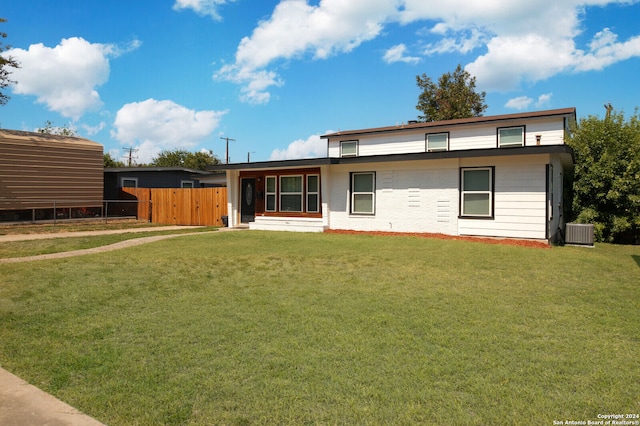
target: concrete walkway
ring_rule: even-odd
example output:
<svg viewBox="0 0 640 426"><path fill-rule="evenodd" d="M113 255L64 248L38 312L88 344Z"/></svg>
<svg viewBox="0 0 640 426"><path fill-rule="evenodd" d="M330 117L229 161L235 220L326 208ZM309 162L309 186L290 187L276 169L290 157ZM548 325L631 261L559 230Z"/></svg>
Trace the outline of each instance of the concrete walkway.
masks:
<svg viewBox="0 0 640 426"><path fill-rule="evenodd" d="M5 426L99 426L104 425L74 408L1 368L0 369L0 425ZM137 238L106 246L89 249L20 258L0 259L0 263L9 263L75 256L105 251L114 250L168 238L198 234L204 234L204 232L196 232L145 237ZM61 238L117 234L135 232L169 231L174 230L192 229L195 227L175 226L157 227L102 231L65 232L46 234L26 234L4 235L0 236L0 242ZM239 230L235 228L222 228L213 232Z"/></svg>
<svg viewBox="0 0 640 426"><path fill-rule="evenodd" d="M30 384L5 370L0 369L0 425L7 426L65 426L69 425L78 426L99 426L103 424Z"/></svg>

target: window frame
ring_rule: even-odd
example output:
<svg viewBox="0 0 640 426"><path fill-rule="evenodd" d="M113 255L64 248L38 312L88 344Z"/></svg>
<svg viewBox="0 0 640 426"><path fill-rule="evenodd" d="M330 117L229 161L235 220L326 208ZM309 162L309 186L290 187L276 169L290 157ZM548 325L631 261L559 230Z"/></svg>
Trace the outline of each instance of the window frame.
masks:
<svg viewBox="0 0 640 426"><path fill-rule="evenodd" d="M518 125L514 126L497 127L497 148L503 148L522 147L526 146L526 125ZM510 130L518 128L522 130L522 140L520 144L509 143L503 144L502 141L502 137L501 132L505 130Z"/></svg>
<svg viewBox="0 0 640 426"><path fill-rule="evenodd" d="M460 187L459 191L460 197L459 201L460 205L459 209L460 215L459 217L465 219L495 219L495 166L481 166L479 167L460 167ZM488 194L489 212L488 214L469 214L465 213L465 194ZM465 190L465 172L470 171L480 171L485 170L489 171L489 190Z"/></svg>
<svg viewBox="0 0 640 426"><path fill-rule="evenodd" d="M350 157L357 157L359 154L359 141L357 140L346 140L344 141L340 141L340 156L341 158ZM353 144L355 149L354 148L355 153L349 153L345 154L344 151L344 145L346 145L347 144Z"/></svg>
<svg viewBox="0 0 640 426"><path fill-rule="evenodd" d="M304 189L306 202L305 208L308 213L320 213L320 174L308 174L304 176L306 185ZM310 195L316 195L316 208L317 209L313 210L309 208L310 205L309 198ZM309 180L312 176L316 178L316 191L309 191L310 184L309 186Z"/></svg>
<svg viewBox="0 0 640 426"><path fill-rule="evenodd" d="M195 182L192 180L181 180L181 188L184 189L191 189L195 188ZM189 186L184 186L186 185L191 185Z"/></svg>
<svg viewBox="0 0 640 426"><path fill-rule="evenodd" d="M136 177L121 177L120 180L120 187L123 188L137 188L138 186L138 178ZM134 186L125 186L125 181L132 181L134 184Z"/></svg>
<svg viewBox="0 0 640 426"><path fill-rule="evenodd" d="M350 172L350 208L349 210L351 215L364 216L374 216L376 211L376 171L364 171L362 172ZM355 191L355 177L359 175L371 175L372 182L372 191ZM371 211L355 211L355 199L357 195L371 195Z"/></svg>
<svg viewBox="0 0 640 426"><path fill-rule="evenodd" d="M265 176L265 212L274 213L278 212L278 176L274 175ZM270 197L273 197L273 210L268 210L269 200ZM273 179L273 184L274 190L269 192L269 180Z"/></svg>
<svg viewBox="0 0 640 426"><path fill-rule="evenodd" d="M450 132L440 132L436 133L429 133L425 134L425 148L426 152L434 152L449 151ZM446 146L443 148L429 148L429 136L435 136L437 135L445 135L446 137Z"/></svg>
<svg viewBox="0 0 640 426"><path fill-rule="evenodd" d="M284 175L279 175L279 189L278 193L279 195L278 200L280 209L277 211L285 213L300 213L304 212L304 194L305 190L304 181L304 174L288 174ZM300 197L300 210L282 210L283 203L282 199L283 195L288 196L296 196L296 195ZM282 181L283 178L295 178L300 178L300 192L284 192L282 188L283 188Z"/></svg>

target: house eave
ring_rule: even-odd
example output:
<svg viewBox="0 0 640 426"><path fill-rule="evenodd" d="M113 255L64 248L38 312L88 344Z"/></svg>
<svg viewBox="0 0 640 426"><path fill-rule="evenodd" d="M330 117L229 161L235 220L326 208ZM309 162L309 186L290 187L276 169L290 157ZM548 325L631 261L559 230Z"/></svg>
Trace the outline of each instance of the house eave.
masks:
<svg viewBox="0 0 640 426"><path fill-rule="evenodd" d="M207 170L214 171L260 169L299 168L328 165L377 163L382 162L417 161L462 158L472 158L514 156L538 154L557 154L563 157L567 165L573 165L574 157L572 148L567 145L542 145L536 146L501 148L494 148L463 150L393 154L339 158L325 157L312 159L271 161L244 163L222 164L209 166Z"/></svg>

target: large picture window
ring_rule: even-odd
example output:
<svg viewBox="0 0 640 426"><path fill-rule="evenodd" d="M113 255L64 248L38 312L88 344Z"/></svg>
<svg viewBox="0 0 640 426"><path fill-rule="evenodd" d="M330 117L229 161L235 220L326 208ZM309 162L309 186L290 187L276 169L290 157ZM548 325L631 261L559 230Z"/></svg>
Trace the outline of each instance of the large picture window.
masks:
<svg viewBox="0 0 640 426"><path fill-rule="evenodd" d="M375 213L375 172L360 172L351 174L351 214L367 214L371 215Z"/></svg>
<svg viewBox="0 0 640 426"><path fill-rule="evenodd" d="M479 217L488 218L493 217L493 167L487 167L485 168L471 168L461 169L461 215L468 217Z"/></svg>
<svg viewBox="0 0 640 426"><path fill-rule="evenodd" d="M303 183L301 174L294 176L280 176L280 211L287 212L302 212L303 194Z"/></svg>
<svg viewBox="0 0 640 426"><path fill-rule="evenodd" d="M518 127L500 128L498 130L498 147L513 147L524 146L524 140L525 130L523 126Z"/></svg>
<svg viewBox="0 0 640 426"><path fill-rule="evenodd" d="M449 133L438 133L436 134L426 134L426 148L427 152L438 151L444 151L448 150L448 143Z"/></svg>

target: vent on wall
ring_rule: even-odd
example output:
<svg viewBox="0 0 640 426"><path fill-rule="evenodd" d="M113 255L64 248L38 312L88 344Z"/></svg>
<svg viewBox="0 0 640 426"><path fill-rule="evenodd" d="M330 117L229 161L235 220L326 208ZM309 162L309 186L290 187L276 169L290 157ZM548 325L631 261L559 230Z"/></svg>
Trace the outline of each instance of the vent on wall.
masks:
<svg viewBox="0 0 640 426"><path fill-rule="evenodd" d="M594 246L594 224L586 224L566 223L565 243L573 245Z"/></svg>

